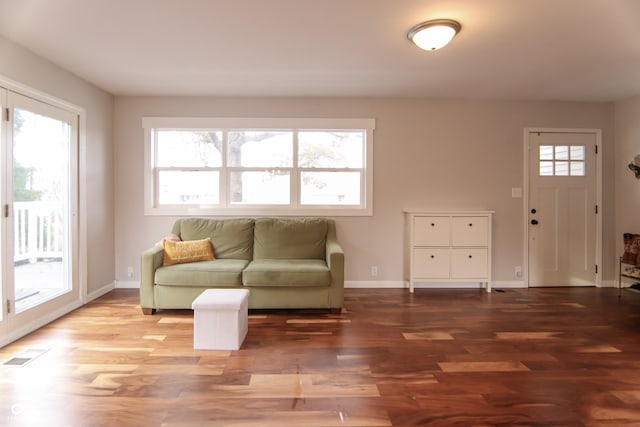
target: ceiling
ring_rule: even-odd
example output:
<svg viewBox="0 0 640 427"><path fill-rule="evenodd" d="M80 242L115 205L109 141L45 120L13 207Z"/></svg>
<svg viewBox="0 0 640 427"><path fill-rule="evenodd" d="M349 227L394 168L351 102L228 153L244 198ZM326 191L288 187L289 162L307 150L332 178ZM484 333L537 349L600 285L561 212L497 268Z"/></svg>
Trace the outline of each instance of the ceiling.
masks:
<svg viewBox="0 0 640 427"><path fill-rule="evenodd" d="M115 95L313 96L423 97L436 98L592 101L612 101L640 94L640 0L0 0L0 35ZM407 40L406 32L417 23L436 18L456 19L463 28L448 47L434 52L423 52Z"/></svg>

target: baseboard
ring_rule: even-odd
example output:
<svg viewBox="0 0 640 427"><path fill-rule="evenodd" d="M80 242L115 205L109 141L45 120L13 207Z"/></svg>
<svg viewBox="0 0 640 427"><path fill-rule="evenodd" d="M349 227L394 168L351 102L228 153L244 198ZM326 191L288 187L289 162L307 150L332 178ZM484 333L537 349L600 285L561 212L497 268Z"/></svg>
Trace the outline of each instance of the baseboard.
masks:
<svg viewBox="0 0 640 427"><path fill-rule="evenodd" d="M344 287L347 288L394 288L404 288L409 286L403 281L345 281Z"/></svg>
<svg viewBox="0 0 640 427"><path fill-rule="evenodd" d="M485 289L484 283L474 282L447 282L445 283L414 283L414 288L417 289ZM492 284L492 289L509 288L526 288L525 283L515 282L508 282L494 281Z"/></svg>
<svg viewBox="0 0 640 427"><path fill-rule="evenodd" d="M85 303L86 303L93 300L98 298L109 292L115 288L115 282L116 281L109 283L94 291L93 291L87 295Z"/></svg>
<svg viewBox="0 0 640 427"><path fill-rule="evenodd" d="M524 281L493 281L492 284L492 288L497 289L519 289L526 288L528 287Z"/></svg>
<svg viewBox="0 0 640 427"><path fill-rule="evenodd" d="M396 288L404 288L408 289L409 285L408 281L401 281L345 281L345 288L359 288L364 289L369 288L373 289ZM476 282L461 282L459 283L415 283L414 286L417 290L419 288L432 289L484 289L484 285ZM522 281L492 281L492 288L527 288L526 284Z"/></svg>
<svg viewBox="0 0 640 427"><path fill-rule="evenodd" d="M137 281L116 281L115 284L115 288L122 289L139 289L141 284Z"/></svg>

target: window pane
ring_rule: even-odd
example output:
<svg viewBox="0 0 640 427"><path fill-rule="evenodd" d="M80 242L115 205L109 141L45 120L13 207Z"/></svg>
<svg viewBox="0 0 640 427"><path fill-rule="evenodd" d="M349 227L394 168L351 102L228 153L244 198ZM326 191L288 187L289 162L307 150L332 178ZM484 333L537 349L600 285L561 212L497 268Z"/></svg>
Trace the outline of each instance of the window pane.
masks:
<svg viewBox="0 0 640 427"><path fill-rule="evenodd" d="M567 146L555 146L555 159L558 160L568 160L569 158L569 147Z"/></svg>
<svg viewBox="0 0 640 427"><path fill-rule="evenodd" d="M571 160L585 160L585 147L583 146L571 146L570 149L570 156Z"/></svg>
<svg viewBox="0 0 640 427"><path fill-rule="evenodd" d="M571 162L570 165L570 175L573 176L585 176L585 172L584 163L579 161L577 162Z"/></svg>
<svg viewBox="0 0 640 427"><path fill-rule="evenodd" d="M558 161L555 164L555 175L558 176L568 176L569 174L569 167L568 162Z"/></svg>
<svg viewBox="0 0 640 427"><path fill-rule="evenodd" d="M553 176L554 173L553 168L553 162L551 161L540 161L540 176Z"/></svg>
<svg viewBox="0 0 640 427"><path fill-rule="evenodd" d="M230 131L228 134L228 165L235 167L291 167L293 162L293 132L265 131Z"/></svg>
<svg viewBox="0 0 640 427"><path fill-rule="evenodd" d="M360 172L301 172L301 204L306 205L356 205L360 204Z"/></svg>
<svg viewBox="0 0 640 427"><path fill-rule="evenodd" d="M322 168L362 168L364 153L363 149L365 136L363 131L301 131L298 135L299 151L299 166L309 168L313 167Z"/></svg>
<svg viewBox="0 0 640 427"><path fill-rule="evenodd" d="M234 171L230 173L231 204L290 204L290 171L275 170L277 171Z"/></svg>
<svg viewBox="0 0 640 427"><path fill-rule="evenodd" d="M553 146L542 145L539 147L540 151L540 160L553 160Z"/></svg>
<svg viewBox="0 0 640 427"><path fill-rule="evenodd" d="M159 171L159 186L158 203L162 205L165 204L219 204L219 171Z"/></svg>
<svg viewBox="0 0 640 427"><path fill-rule="evenodd" d="M163 167L217 167L221 166L221 162L222 132L218 131L200 130L158 130L156 133L156 155L157 159L156 166Z"/></svg>

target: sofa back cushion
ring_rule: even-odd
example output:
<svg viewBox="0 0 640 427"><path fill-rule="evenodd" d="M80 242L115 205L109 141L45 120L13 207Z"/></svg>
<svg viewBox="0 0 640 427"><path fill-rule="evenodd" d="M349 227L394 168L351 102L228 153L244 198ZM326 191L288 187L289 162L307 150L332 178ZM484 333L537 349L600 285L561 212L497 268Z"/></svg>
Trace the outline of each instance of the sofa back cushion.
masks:
<svg viewBox="0 0 640 427"><path fill-rule="evenodd" d="M186 218L178 219L175 223L172 232L177 235L183 240L197 240L210 238L215 257L219 259L236 259L251 260L253 252L254 232L254 220L249 218L214 219L202 218Z"/></svg>
<svg viewBox="0 0 640 427"><path fill-rule="evenodd" d="M325 259L326 238L328 226L325 218L259 218L255 220L254 241L254 259Z"/></svg>

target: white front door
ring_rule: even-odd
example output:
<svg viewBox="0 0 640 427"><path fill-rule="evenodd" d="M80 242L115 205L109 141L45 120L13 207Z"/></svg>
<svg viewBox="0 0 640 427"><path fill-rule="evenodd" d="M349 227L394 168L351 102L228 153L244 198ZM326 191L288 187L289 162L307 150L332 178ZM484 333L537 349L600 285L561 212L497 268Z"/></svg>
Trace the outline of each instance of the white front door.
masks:
<svg viewBox="0 0 640 427"><path fill-rule="evenodd" d="M77 205L78 119L77 114L11 91L3 90L0 94L4 110L0 172L2 180L2 209L1 246L3 322L0 346L67 312L81 303L77 270Z"/></svg>
<svg viewBox="0 0 640 427"><path fill-rule="evenodd" d="M597 132L528 132L529 181L528 220L529 286L595 286L597 274L596 243L597 216L596 195L596 168Z"/></svg>

